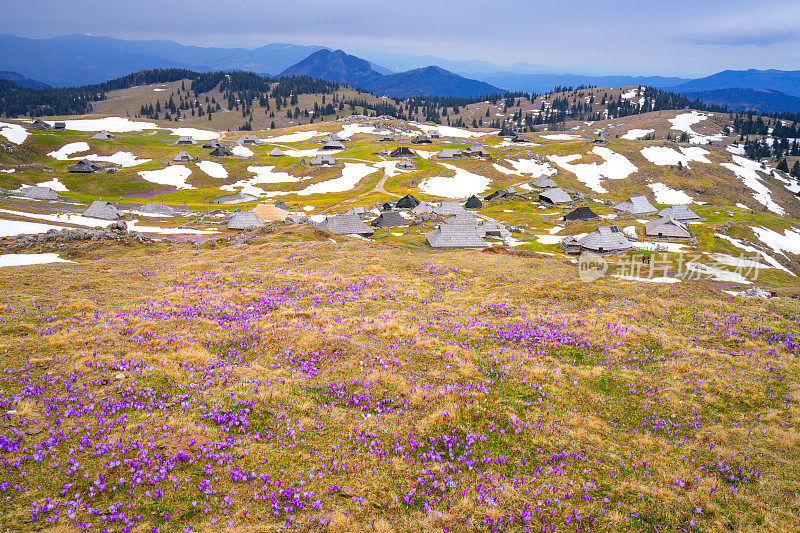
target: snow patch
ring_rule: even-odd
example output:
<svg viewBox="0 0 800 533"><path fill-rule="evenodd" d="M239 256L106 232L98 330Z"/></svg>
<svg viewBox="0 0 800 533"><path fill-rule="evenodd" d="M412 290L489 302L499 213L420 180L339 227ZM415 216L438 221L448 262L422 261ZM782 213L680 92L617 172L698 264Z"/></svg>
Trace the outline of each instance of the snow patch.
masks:
<svg viewBox="0 0 800 533"><path fill-rule="evenodd" d="M18 124L4 123L0 121L0 134L8 140L8 141L18 145L23 143L30 133L22 126Z"/></svg>
<svg viewBox="0 0 800 533"><path fill-rule="evenodd" d="M671 188L662 183L654 183L646 185L654 192L656 203L673 205L693 203L695 200L682 190L671 189Z"/></svg>
<svg viewBox="0 0 800 533"><path fill-rule="evenodd" d="M107 117L99 119L84 119L68 120L64 121L66 129L78 131L96 132L104 130L113 133L120 133L145 130L146 129L159 129L158 125L152 122L132 121L127 118L117 117ZM55 121L44 121L53 126Z"/></svg>
<svg viewBox="0 0 800 533"><path fill-rule="evenodd" d="M689 169L688 162L695 161L705 163L712 163L705 157L710 153L706 150L699 147L680 147L680 152L670 147L659 147L654 146L641 149L642 155L649 161L659 166L678 165L679 163Z"/></svg>
<svg viewBox="0 0 800 533"><path fill-rule="evenodd" d="M623 134L620 138L628 140L636 140L644 137L651 133L654 133L655 129L630 129L627 133Z"/></svg>
<svg viewBox="0 0 800 533"><path fill-rule="evenodd" d="M228 172L222 164L216 162L208 161L201 161L197 163L198 168L205 173L211 177L219 179L224 179L228 177Z"/></svg>
<svg viewBox="0 0 800 533"><path fill-rule="evenodd" d="M163 169L151 171L140 171L138 174L144 179L149 182L164 185L173 186L180 190L195 189L195 187L186 183L186 179L190 176L192 170L182 165L173 165Z"/></svg>
<svg viewBox="0 0 800 533"><path fill-rule="evenodd" d="M0 267L7 267L46 264L55 263L73 263L73 261L66 260L59 257L57 253L39 253L37 254L6 254L0 255Z"/></svg>
<svg viewBox="0 0 800 533"><path fill-rule="evenodd" d="M176 128L174 129L170 129L171 133L170 135L177 136L190 136L194 139L200 141L206 141L220 138L220 134L212 131L193 128Z"/></svg>
<svg viewBox="0 0 800 533"><path fill-rule="evenodd" d="M455 176L449 177L438 176L427 178L420 183L419 188L426 193L436 196L450 198L466 198L472 195L480 194L486 190L491 182L489 178L475 174L461 168L449 164L439 163L444 167L455 172Z"/></svg>
<svg viewBox="0 0 800 533"><path fill-rule="evenodd" d="M595 163L587 164L573 164L572 162L582 157L578 154L563 156L547 156L550 160L566 170L574 173L579 180L592 190L599 193L609 192L601 185L602 178L613 179L622 179L626 178L639 169L624 156L604 147L595 147L591 152L601 157L606 161L600 164Z"/></svg>
<svg viewBox="0 0 800 533"><path fill-rule="evenodd" d="M757 171L763 171L763 167L761 163L744 158L733 154L732 159L733 163L722 163L721 166L727 168L736 174L744 183L748 187L754 192L753 197L761 204L774 213L781 215L785 214L784 209L772 200L770 191L762 181Z"/></svg>

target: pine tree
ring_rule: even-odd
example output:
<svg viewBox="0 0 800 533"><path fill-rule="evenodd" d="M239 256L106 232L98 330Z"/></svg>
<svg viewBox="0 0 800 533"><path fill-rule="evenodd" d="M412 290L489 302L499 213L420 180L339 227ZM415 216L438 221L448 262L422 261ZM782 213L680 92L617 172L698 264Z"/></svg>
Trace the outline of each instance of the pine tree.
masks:
<svg viewBox="0 0 800 533"><path fill-rule="evenodd" d="M800 178L800 160L799 160L797 161L796 161L792 168L791 172L791 176L795 177L796 178Z"/></svg>
<svg viewBox="0 0 800 533"><path fill-rule="evenodd" d="M789 173L789 170L787 161L784 157L778 164L776 168L781 171Z"/></svg>

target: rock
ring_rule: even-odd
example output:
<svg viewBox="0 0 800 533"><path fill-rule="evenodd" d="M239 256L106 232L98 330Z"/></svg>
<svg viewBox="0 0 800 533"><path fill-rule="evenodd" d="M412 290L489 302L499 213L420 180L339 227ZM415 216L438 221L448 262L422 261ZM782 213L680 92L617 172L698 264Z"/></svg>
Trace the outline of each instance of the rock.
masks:
<svg viewBox="0 0 800 533"><path fill-rule="evenodd" d="M25 431L26 435L36 435L44 431L44 426L41 424L32 424L27 427Z"/></svg>
<svg viewBox="0 0 800 533"><path fill-rule="evenodd" d="M767 299L772 297L772 293L758 287L754 287L740 292L735 295L741 297L760 298L767 298Z"/></svg>
<svg viewBox="0 0 800 533"><path fill-rule="evenodd" d="M343 485L345 486L340 487L338 491L338 494L343 497L350 498L356 495L352 488L348 485Z"/></svg>

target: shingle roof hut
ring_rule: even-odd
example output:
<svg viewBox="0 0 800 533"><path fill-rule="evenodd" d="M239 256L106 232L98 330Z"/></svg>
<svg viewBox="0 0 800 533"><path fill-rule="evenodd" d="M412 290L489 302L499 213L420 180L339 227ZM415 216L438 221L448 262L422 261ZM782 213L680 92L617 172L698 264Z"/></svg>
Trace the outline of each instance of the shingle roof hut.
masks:
<svg viewBox="0 0 800 533"><path fill-rule="evenodd" d="M178 162L189 162L194 161L197 159L184 150L181 150L174 156L172 160Z"/></svg>
<svg viewBox="0 0 800 533"><path fill-rule="evenodd" d="M51 126L47 123L40 119L36 119L29 127L29 129L40 131L47 130L51 128Z"/></svg>
<svg viewBox="0 0 800 533"><path fill-rule="evenodd" d="M180 136L178 140L176 141L175 141L174 145L179 146L190 145L194 145L198 143L192 138L194 137L190 136Z"/></svg>
<svg viewBox="0 0 800 533"><path fill-rule="evenodd" d="M432 231L426 234L426 240L431 247L437 249L458 249L481 248L489 246L479 235L476 226L467 224L451 223L444 223Z"/></svg>
<svg viewBox="0 0 800 533"><path fill-rule="evenodd" d="M227 228L231 230L251 230L260 228L266 226L265 222L252 211L239 211L234 213L227 224Z"/></svg>
<svg viewBox="0 0 800 533"><path fill-rule="evenodd" d="M579 220L590 220L599 218L597 214L592 211L590 207L584 206L580 206L575 209L563 217L564 221L569 222Z"/></svg>
<svg viewBox="0 0 800 533"><path fill-rule="evenodd" d="M269 156L274 157L278 157L285 156L285 154L280 148L276 147L275 146L268 154Z"/></svg>
<svg viewBox="0 0 800 533"><path fill-rule="evenodd" d="M374 230L362 222L360 218L355 215L343 214L328 217L322 222L318 224L319 227L333 233L347 235L356 235L369 236L373 234Z"/></svg>
<svg viewBox="0 0 800 533"><path fill-rule="evenodd" d="M226 157L234 155L228 148L221 144L209 153L211 155L217 157Z"/></svg>
<svg viewBox="0 0 800 533"><path fill-rule="evenodd" d="M84 211L83 215L88 217L107 220L117 220L123 217L123 214L113 205L106 201L100 200L96 200Z"/></svg>
<svg viewBox="0 0 800 533"><path fill-rule="evenodd" d="M396 202L396 207L399 209L412 209L421 204L416 198L409 194L408 194Z"/></svg>
<svg viewBox="0 0 800 533"><path fill-rule="evenodd" d="M92 173L102 168L98 164L87 159L83 159L74 165L68 168L68 173Z"/></svg>
<svg viewBox="0 0 800 533"><path fill-rule="evenodd" d="M667 207L659 212L659 216L664 217L670 217L670 216L676 220L684 222L687 221L695 221L700 220L700 216L690 209L688 205L673 205L675 206Z"/></svg>
<svg viewBox="0 0 800 533"><path fill-rule="evenodd" d="M61 196L49 187L33 186L31 187L24 187L16 191L15 195L26 198L40 200L60 200Z"/></svg>
<svg viewBox="0 0 800 533"><path fill-rule="evenodd" d="M607 253L613 253L625 251L632 249L632 245L616 225L610 226L601 226L592 232L577 241L581 249L591 251L602 254Z"/></svg>
<svg viewBox="0 0 800 533"><path fill-rule="evenodd" d="M614 209L621 212L636 216L651 216L657 214L657 209L651 205L645 196L634 196L623 202L617 204Z"/></svg>
<svg viewBox="0 0 800 533"><path fill-rule="evenodd" d="M676 220L670 216L662 217L656 220L650 221L645 224L645 232L646 236L669 239L687 239L691 237L691 233L685 224Z"/></svg>
<svg viewBox="0 0 800 533"><path fill-rule="evenodd" d="M481 208L483 204L482 203L480 199L477 196L473 195L469 197L464 206L465 208L470 209L477 209Z"/></svg>
<svg viewBox="0 0 800 533"><path fill-rule="evenodd" d="M313 157L308 163L312 166L334 165L338 162L332 156L324 154L320 154Z"/></svg>
<svg viewBox="0 0 800 533"><path fill-rule="evenodd" d="M416 155L411 149L405 146L399 146L390 152L390 156L395 158L398 157L415 157Z"/></svg>
<svg viewBox="0 0 800 533"><path fill-rule="evenodd" d="M416 168L416 167L415 163L408 158L403 158L397 165L398 168L402 168L403 169L408 170Z"/></svg>
<svg viewBox="0 0 800 533"><path fill-rule="evenodd" d="M115 139L114 135L107 131L103 130L94 134L94 135L90 136L90 140L108 141Z"/></svg>
<svg viewBox="0 0 800 533"><path fill-rule="evenodd" d="M430 214L431 216L434 212L433 208L429 203L421 202L411 210L412 215L417 216L426 215Z"/></svg>
<svg viewBox="0 0 800 533"><path fill-rule="evenodd" d="M258 143L258 139L259 138L254 135L250 134L245 134L240 137L237 141L237 143L241 145L248 144L256 144Z"/></svg>
<svg viewBox="0 0 800 533"><path fill-rule="evenodd" d="M66 129L66 125L65 122L61 121L54 123L54 129L57 130L64 130Z"/></svg>
<svg viewBox="0 0 800 533"><path fill-rule="evenodd" d="M462 154L461 150L449 148L446 148L437 153L437 159L452 159L461 158Z"/></svg>
<svg viewBox="0 0 800 533"><path fill-rule="evenodd" d="M511 232L501 223L496 221L486 221L478 226L478 234L482 237L495 237L504 239L511 236Z"/></svg>
<svg viewBox="0 0 800 533"><path fill-rule="evenodd" d="M484 196L484 200L490 202L496 199L502 199L512 197L517 193L512 189L502 189L493 192L485 197Z"/></svg>
<svg viewBox="0 0 800 533"><path fill-rule="evenodd" d="M404 226L408 225L408 222L396 211L387 211L382 213L375 219L371 223L371 227L388 228Z"/></svg>
<svg viewBox="0 0 800 533"><path fill-rule="evenodd" d="M432 140L430 136L426 134L422 134L411 140L412 144L431 144Z"/></svg>
<svg viewBox="0 0 800 533"><path fill-rule="evenodd" d="M144 204L138 208L139 213L148 214L159 216L175 216L177 212L175 209L161 202L153 202L151 203Z"/></svg>
<svg viewBox="0 0 800 533"><path fill-rule="evenodd" d="M283 210L288 212L289 210L286 204L283 200L278 200L274 202L275 207L276 207Z"/></svg>
<svg viewBox="0 0 800 533"><path fill-rule="evenodd" d="M531 186L542 189L554 188L558 187L557 183L551 178L544 174L530 182Z"/></svg>
<svg viewBox="0 0 800 533"><path fill-rule="evenodd" d="M245 203L250 202L257 199L257 197L239 191L233 194L222 196L212 200L211 203L218 204L232 204Z"/></svg>
<svg viewBox="0 0 800 533"><path fill-rule="evenodd" d="M463 155L469 157L480 157L488 159L491 159L491 154L485 147L476 145L475 146L471 146L462 152Z"/></svg>
<svg viewBox="0 0 800 533"><path fill-rule="evenodd" d="M565 203L569 203L573 201L569 194L564 191L560 188L556 187L545 190L539 194L539 200L549 203L554 204Z"/></svg>
<svg viewBox="0 0 800 533"><path fill-rule="evenodd" d="M433 211L436 215L443 216L449 216L456 215L460 213L466 213L465 209L457 202L442 202L433 209Z"/></svg>
<svg viewBox="0 0 800 533"><path fill-rule="evenodd" d="M222 143L219 139L213 139L208 141L201 146L204 148L216 148L224 145Z"/></svg>
<svg viewBox="0 0 800 533"><path fill-rule="evenodd" d="M328 151L341 150L345 149L345 145L340 141L328 141L319 149L322 151Z"/></svg>
<svg viewBox="0 0 800 533"><path fill-rule="evenodd" d="M528 143L532 141L527 137L519 134L514 136L511 140L511 142L516 143Z"/></svg>

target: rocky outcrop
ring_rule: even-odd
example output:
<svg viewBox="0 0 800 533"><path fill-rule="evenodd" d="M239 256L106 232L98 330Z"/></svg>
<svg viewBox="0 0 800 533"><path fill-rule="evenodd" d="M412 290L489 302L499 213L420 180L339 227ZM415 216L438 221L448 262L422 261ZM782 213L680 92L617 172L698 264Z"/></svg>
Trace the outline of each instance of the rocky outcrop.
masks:
<svg viewBox="0 0 800 533"><path fill-rule="evenodd" d="M153 240L135 231L128 231L125 221L117 221L102 229L64 228L60 230L52 229L45 233L33 235L21 234L0 240L0 248L4 248L10 251L35 248L40 247L44 249L61 250L67 250L72 243L87 241L107 243L114 243L131 246L137 244L151 244Z"/></svg>

